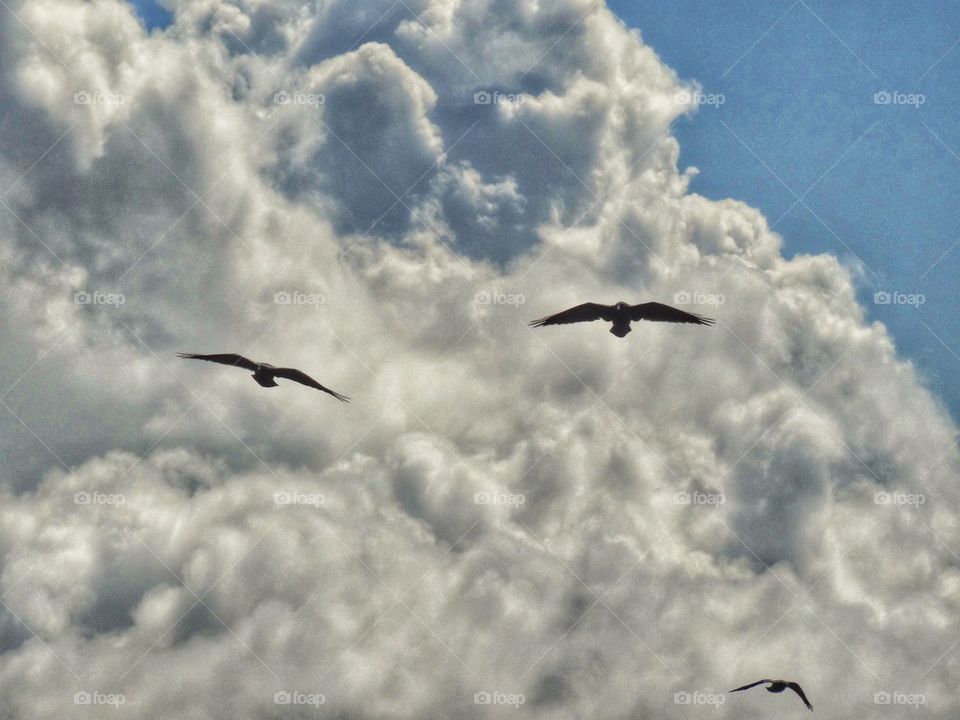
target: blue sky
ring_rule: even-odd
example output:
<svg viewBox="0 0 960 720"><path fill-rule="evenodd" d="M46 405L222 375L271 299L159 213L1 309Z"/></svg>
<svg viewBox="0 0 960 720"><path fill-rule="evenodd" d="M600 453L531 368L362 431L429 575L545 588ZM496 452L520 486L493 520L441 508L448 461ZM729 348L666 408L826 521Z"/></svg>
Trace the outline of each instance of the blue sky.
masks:
<svg viewBox="0 0 960 720"><path fill-rule="evenodd" d="M960 234L960 86L960 2L900 2L752 1L644 3L611 0L610 6L685 79L701 82L704 93L723 94L725 103L707 107L676 125L682 165L701 169L691 189L712 198L734 197L761 209L785 240L785 255L827 251L863 268L860 295L870 318L884 322L896 338L901 355L912 359L955 416L960 416L960 388L952 379L960 369L960 324L956 322ZM883 290L925 296L920 307L874 304L874 293ZM924 95L924 104L877 105L872 95L882 91Z"/></svg>
<svg viewBox="0 0 960 720"><path fill-rule="evenodd" d="M157 3L155 0L131 0L139 15L147 27L151 29L163 27L170 23L171 14Z"/></svg>
<svg viewBox="0 0 960 720"><path fill-rule="evenodd" d="M679 0L666 4L611 0L609 4L682 78L702 84L704 93L723 95L722 105L708 105L675 125L683 165L700 168L691 189L710 198L733 197L761 209L785 240L785 254L831 252L860 272L860 296L870 318L887 324L903 356L912 360L955 417L960 417L960 386L950 380L960 369L960 325L955 321L960 260L960 159L960 41L960 1L928 0L905 6L891 0L835 3L824 0L727 1ZM163 27L170 15L152 0L133 0L148 27ZM876 304L874 293L884 292L923 297L923 304ZM875 104L874 93L902 93L890 104Z"/></svg>

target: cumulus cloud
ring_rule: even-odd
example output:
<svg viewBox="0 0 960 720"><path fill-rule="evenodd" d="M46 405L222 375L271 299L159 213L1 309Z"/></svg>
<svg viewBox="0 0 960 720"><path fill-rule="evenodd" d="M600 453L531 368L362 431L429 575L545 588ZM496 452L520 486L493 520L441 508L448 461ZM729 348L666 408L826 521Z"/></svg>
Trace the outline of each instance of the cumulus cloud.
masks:
<svg viewBox="0 0 960 720"><path fill-rule="evenodd" d="M716 693L762 676L800 680L820 712L908 717L919 696L929 717L955 717L956 639L960 633L955 426L878 324L866 325L848 270L830 255L785 257L763 214L735 200L714 201L692 194L669 126L689 108L676 100L687 88L642 39L594 2L400 2L272 2L268 0L173 1L174 25L151 36L119 0L19 0L0 8L0 282L2 506L0 513L0 714L11 717L117 716L165 718L382 717L684 717L700 712L747 718L805 709L764 693L725 698ZM649 299L684 304L719 320L714 328L643 326L619 342L597 326L531 331L524 321L581 302ZM300 368L356 399L347 407L293 385L265 391L237 369L177 362L174 351L230 351Z"/></svg>

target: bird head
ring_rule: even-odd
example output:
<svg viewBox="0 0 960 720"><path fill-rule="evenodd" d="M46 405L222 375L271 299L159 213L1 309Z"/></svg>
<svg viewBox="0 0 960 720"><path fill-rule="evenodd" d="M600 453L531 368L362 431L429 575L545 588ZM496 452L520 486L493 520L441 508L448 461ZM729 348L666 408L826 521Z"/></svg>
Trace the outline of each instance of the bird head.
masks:
<svg viewBox="0 0 960 720"><path fill-rule="evenodd" d="M618 301L614 306L617 311L625 311L629 306L629 304L623 301Z"/></svg>

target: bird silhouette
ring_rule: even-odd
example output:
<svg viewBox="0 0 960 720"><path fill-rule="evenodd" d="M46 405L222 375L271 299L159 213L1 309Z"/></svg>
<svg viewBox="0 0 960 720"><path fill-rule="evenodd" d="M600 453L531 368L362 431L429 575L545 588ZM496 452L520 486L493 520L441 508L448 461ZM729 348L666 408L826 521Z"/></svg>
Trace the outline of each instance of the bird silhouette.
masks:
<svg viewBox="0 0 960 720"><path fill-rule="evenodd" d="M242 368L253 371L253 379L260 385L264 387L276 387L275 378L284 378L322 391L329 394L343 402L349 402L349 398L334 391L322 385L312 378L298 369L273 366L269 364L255 362L237 354L212 354L208 355L188 353L177 353L179 358L203 360Z"/></svg>
<svg viewBox="0 0 960 720"><path fill-rule="evenodd" d="M712 325L715 321L709 318L686 312L658 302L650 302L633 305L621 301L611 306L595 303L585 303L555 314L529 322L530 327L541 327L550 325L592 321L599 319L613 323L610 332L618 337L623 338L631 331L630 322L644 320L659 322L686 323L702 325Z"/></svg>
<svg viewBox="0 0 960 720"><path fill-rule="evenodd" d="M788 688L794 691L804 703L809 710L813 711L813 707L807 698L804 692L798 683L789 681L779 680L764 679L732 690L729 692L736 692L746 690L765 683L769 684L766 690L773 693L780 693Z"/></svg>

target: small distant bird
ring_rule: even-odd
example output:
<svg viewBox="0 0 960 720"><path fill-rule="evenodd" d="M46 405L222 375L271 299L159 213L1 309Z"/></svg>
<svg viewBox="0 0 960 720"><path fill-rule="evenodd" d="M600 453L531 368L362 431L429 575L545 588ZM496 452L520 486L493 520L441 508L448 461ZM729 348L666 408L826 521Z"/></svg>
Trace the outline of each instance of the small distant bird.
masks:
<svg viewBox="0 0 960 720"><path fill-rule="evenodd" d="M789 681L779 680L764 679L732 690L729 692L736 692L746 690L765 683L769 684L766 690L773 693L779 693L788 688L794 691L804 703L809 710L813 711L813 707L807 698L804 692L798 683Z"/></svg>
<svg viewBox="0 0 960 720"><path fill-rule="evenodd" d="M591 321L600 319L613 323L610 332L620 338L624 337L631 331L630 322L644 320L660 322L687 323L702 325L712 325L715 321L709 318L686 312L661 303L650 302L633 305L621 301L612 306L595 303L585 303L553 315L530 322L531 327Z"/></svg>
<svg viewBox="0 0 960 720"><path fill-rule="evenodd" d="M270 364L254 362L238 354L213 354L207 355L187 353L177 353L179 358L204 360L242 368L253 371L253 379L260 385L264 387L276 387L275 377L284 378L323 391L344 402L349 402L349 398L334 391L322 385L301 371L293 368L276 367Z"/></svg>

